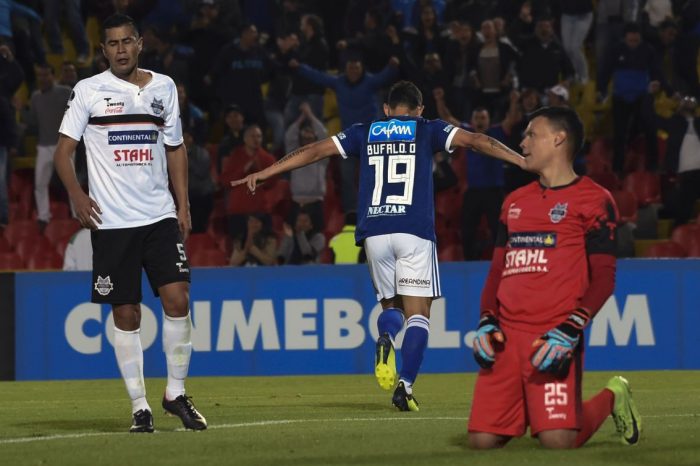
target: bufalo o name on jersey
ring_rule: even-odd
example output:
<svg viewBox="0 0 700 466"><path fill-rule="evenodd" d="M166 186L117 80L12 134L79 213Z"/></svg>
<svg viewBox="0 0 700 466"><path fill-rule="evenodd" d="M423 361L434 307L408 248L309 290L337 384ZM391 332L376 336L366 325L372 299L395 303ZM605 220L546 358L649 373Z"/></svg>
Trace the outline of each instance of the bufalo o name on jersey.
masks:
<svg viewBox="0 0 700 466"><path fill-rule="evenodd" d="M415 141L416 133L416 120L405 121L393 119L388 121L379 121L372 123L369 130L368 139L368 143L387 142L408 142Z"/></svg>

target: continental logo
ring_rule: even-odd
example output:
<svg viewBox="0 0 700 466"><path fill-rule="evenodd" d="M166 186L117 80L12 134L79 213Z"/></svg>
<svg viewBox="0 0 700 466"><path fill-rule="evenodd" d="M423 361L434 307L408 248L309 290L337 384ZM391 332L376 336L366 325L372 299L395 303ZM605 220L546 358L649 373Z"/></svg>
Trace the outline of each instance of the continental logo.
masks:
<svg viewBox="0 0 700 466"><path fill-rule="evenodd" d="M431 279L404 278L400 278L398 281L399 286L418 287L423 288L427 288L431 286Z"/></svg>
<svg viewBox="0 0 700 466"><path fill-rule="evenodd" d="M144 144L157 144L159 132L155 130L132 130L128 131L108 131L108 144L111 145Z"/></svg>
<svg viewBox="0 0 700 466"><path fill-rule="evenodd" d="M557 241L557 232L518 232L510 234L508 243L511 249L526 248L552 248L556 247Z"/></svg>
<svg viewBox="0 0 700 466"><path fill-rule="evenodd" d="M372 123L369 130L368 143L381 142L385 142L414 141L416 136L416 121L404 121L392 119L388 121L380 121Z"/></svg>

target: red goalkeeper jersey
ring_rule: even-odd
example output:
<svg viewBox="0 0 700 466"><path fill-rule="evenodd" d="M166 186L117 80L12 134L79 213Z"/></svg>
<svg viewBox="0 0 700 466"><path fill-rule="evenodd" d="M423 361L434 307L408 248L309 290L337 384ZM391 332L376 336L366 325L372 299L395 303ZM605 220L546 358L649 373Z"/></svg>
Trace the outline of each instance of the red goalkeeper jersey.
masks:
<svg viewBox="0 0 700 466"><path fill-rule="evenodd" d="M498 234L497 247L505 247L505 257L497 294L499 305L499 322L526 331L544 332L559 324L578 306L589 285L589 269L588 256L592 254L615 254L617 209L610 193L587 177L580 177L569 185L549 189L536 181L513 192L504 201L500 219L501 229Z"/></svg>

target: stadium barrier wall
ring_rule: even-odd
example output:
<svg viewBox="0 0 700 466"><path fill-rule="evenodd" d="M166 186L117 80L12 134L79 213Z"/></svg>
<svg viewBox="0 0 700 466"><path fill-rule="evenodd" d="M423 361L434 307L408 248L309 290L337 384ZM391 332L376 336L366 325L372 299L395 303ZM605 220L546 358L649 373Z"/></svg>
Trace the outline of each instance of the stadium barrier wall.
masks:
<svg viewBox="0 0 700 466"><path fill-rule="evenodd" d="M10 273L0 273L0 380L13 380L15 376L15 323L14 319L15 315L14 302L14 274Z"/></svg>
<svg viewBox="0 0 700 466"><path fill-rule="evenodd" d="M194 269L192 275L193 356L190 375L255 375L372 373L376 320L380 311L365 266L321 266ZM620 260L616 291L587 330L586 368L593 370L700 369L699 344L700 260ZM111 345L113 324L109 306L89 303L91 274L83 272L61 272L53 273L17 273L15 277L16 339L16 380L81 379L119 377ZM429 347L422 367L425 372L476 371L470 347L478 317L479 298L489 264L482 263L441 263L441 285L445 297L433 303ZM162 311L144 279L144 301L141 337L145 353L145 375L165 377L166 371L160 336Z"/></svg>

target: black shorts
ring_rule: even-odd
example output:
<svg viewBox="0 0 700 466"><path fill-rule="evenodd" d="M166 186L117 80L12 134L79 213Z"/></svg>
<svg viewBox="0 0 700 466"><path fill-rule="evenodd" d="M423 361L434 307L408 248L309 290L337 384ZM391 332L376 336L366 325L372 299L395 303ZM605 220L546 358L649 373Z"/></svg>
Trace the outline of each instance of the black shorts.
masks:
<svg viewBox="0 0 700 466"><path fill-rule="evenodd" d="M145 271L154 294L158 296L158 288L166 284L183 281L190 282L190 272L178 223L175 218L167 218L153 224L131 228L98 230L91 233L93 252L93 268L92 303L131 304L140 303L142 299L141 285L142 267Z"/></svg>

